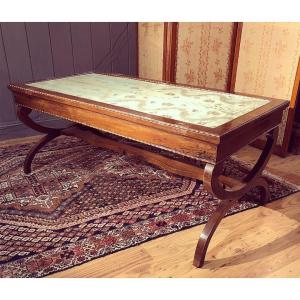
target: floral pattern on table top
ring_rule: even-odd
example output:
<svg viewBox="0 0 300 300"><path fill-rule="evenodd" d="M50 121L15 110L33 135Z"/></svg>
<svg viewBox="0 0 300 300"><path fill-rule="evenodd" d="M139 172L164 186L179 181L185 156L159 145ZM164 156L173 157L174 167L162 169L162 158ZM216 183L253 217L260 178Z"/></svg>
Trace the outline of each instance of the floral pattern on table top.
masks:
<svg viewBox="0 0 300 300"><path fill-rule="evenodd" d="M198 89L145 81L99 74L89 73L87 74L77 75L68 77L29 84L29 85L47 90L84 98L133 110L158 116L165 117L179 121L213 128L221 125L268 103L268 100L201 89Z"/></svg>

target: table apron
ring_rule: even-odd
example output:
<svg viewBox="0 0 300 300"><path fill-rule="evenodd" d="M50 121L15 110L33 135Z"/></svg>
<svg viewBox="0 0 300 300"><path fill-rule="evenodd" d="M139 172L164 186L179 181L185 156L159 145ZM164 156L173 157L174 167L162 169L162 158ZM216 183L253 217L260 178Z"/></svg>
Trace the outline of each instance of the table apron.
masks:
<svg viewBox="0 0 300 300"><path fill-rule="evenodd" d="M121 119L92 111L88 111L84 109L70 106L63 104L58 105L54 102L48 101L44 99L38 99L38 101L30 101L30 98L15 95L15 100L17 104L36 110L50 114L59 117L100 130L111 133L149 145L170 151L171 152L206 162L215 163L218 145L187 136L166 131L127 120Z"/></svg>

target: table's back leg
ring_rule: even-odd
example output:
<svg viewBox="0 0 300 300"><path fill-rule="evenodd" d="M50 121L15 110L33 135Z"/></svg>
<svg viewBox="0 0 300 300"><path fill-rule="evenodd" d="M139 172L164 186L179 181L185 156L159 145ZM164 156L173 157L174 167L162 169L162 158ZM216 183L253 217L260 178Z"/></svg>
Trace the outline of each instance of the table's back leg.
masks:
<svg viewBox="0 0 300 300"><path fill-rule="evenodd" d="M24 173L27 174L31 173L31 164L37 152L45 145L50 141L52 140L61 134L61 129L48 128L34 122L29 116L31 109L26 107L21 106L17 106L17 115L20 120L21 121L26 125L31 128L42 133L46 133L46 135L39 140L30 150L25 159L24 166Z"/></svg>
<svg viewBox="0 0 300 300"><path fill-rule="evenodd" d="M55 133L50 133L44 136L31 148L26 157L24 163L24 173L27 174L31 173L31 165L34 158L37 153L42 147L55 138L61 134L59 133L53 132Z"/></svg>
<svg viewBox="0 0 300 300"><path fill-rule="evenodd" d="M202 267L204 263L206 253L211 239L215 231L222 219L233 205L243 196L253 188L258 187L262 188L262 193L261 202L265 203L269 200L270 196L268 189L268 185L265 179L261 177L262 172L271 156L273 148L276 142L278 134L278 127L267 134L267 138L266 145L256 164L246 177L242 180L241 184L228 190L220 183L219 178L223 170L223 163L215 165L207 164L204 171L203 180L205 188L221 200L220 205L210 218L208 222L205 226L200 236L195 252L193 264L197 267Z"/></svg>

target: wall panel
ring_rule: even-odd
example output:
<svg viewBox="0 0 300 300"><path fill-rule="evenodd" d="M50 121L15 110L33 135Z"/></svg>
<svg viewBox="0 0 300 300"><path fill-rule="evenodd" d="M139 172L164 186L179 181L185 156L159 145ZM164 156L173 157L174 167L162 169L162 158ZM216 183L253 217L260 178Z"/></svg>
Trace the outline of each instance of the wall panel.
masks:
<svg viewBox="0 0 300 300"><path fill-rule="evenodd" d="M128 24L126 23L115 22L110 24L111 49L112 68L112 72L115 73L129 74L129 61L128 57L129 53L128 32Z"/></svg>
<svg viewBox="0 0 300 300"><path fill-rule="evenodd" d="M57 77L65 76L69 75L74 74L74 69L73 54L71 34L71 25L68 23L50 23L49 25L50 33L51 45L53 58L54 74Z"/></svg>
<svg viewBox="0 0 300 300"><path fill-rule="evenodd" d="M27 39L27 35L25 25L25 23L2 23L1 26L2 30L2 34L7 63L9 73L11 82L27 82L33 80L33 74L31 66L29 49ZM14 122L10 125L13 125L16 120L17 122L17 118L14 112L14 114L10 116L10 120ZM38 112L33 115L37 116Z"/></svg>
<svg viewBox="0 0 300 300"><path fill-rule="evenodd" d="M208 22L205 23L201 22L194 23L184 22L179 22L178 27L177 58L176 71L176 82L186 84L199 86L209 88L219 89L224 91L228 90L228 83L230 75L231 61L232 52L231 54L234 27L234 23L226 22L220 23L216 22L212 23Z"/></svg>
<svg viewBox="0 0 300 300"><path fill-rule="evenodd" d="M114 72L136 75L137 57L137 23L131 23L8 23L0 23L0 140L27 135L32 135L33 131L28 129L18 121L15 112L15 107L12 96L6 85L12 82L25 82L35 80L42 80L47 78L65 76L77 73L93 71L111 72L113 66ZM36 121L49 126L64 126L64 121L48 115L35 112L33 116ZM111 44L116 42L116 46L111 53ZM117 38L122 31L121 37Z"/></svg>
<svg viewBox="0 0 300 300"><path fill-rule="evenodd" d="M260 96L291 100L292 93L300 51L300 23L243 23L235 86L235 92L246 93ZM282 144L285 136L285 130L288 114L288 108L284 115L277 144Z"/></svg>
<svg viewBox="0 0 300 300"><path fill-rule="evenodd" d="M29 52L33 75L33 80L41 80L54 77L53 61L52 58L50 36L48 23L25 23L28 41Z"/></svg>
<svg viewBox="0 0 300 300"><path fill-rule="evenodd" d="M4 48L2 36L1 23L0 25L0 98L0 126L5 123L9 123L10 122L15 121L15 110L11 93L10 92L7 88L7 85L10 81L9 77L9 73L7 65L5 50Z"/></svg>
<svg viewBox="0 0 300 300"><path fill-rule="evenodd" d="M50 38L49 27L48 23L25 23L29 53L30 60L32 72L32 80L42 80L54 77L54 72L52 55ZM33 112L32 115L35 119L44 119L53 118L48 115L43 113L37 112Z"/></svg>
<svg viewBox="0 0 300 300"><path fill-rule="evenodd" d="M24 23L2 23L2 31L3 39L6 55L10 77L11 81L18 82L24 82L29 81L33 79L33 75L31 65L29 51L27 40L27 36Z"/></svg>
<svg viewBox="0 0 300 300"><path fill-rule="evenodd" d="M137 45L138 47L138 27L137 23L130 22L129 24L128 22L128 42L129 54L128 58L129 70L129 74L132 76L137 76L138 74L137 65L138 67Z"/></svg>
<svg viewBox="0 0 300 300"><path fill-rule="evenodd" d="M110 51L111 47L110 30L110 23L106 22L99 23L91 23L92 42L93 62L93 70L100 72L112 72L112 66L111 62L112 60Z"/></svg>
<svg viewBox="0 0 300 300"><path fill-rule="evenodd" d="M73 51L74 65L74 69L75 73L82 73L90 71L93 69L92 50L91 31L91 27L90 23L71 23L71 31Z"/></svg>
<svg viewBox="0 0 300 300"><path fill-rule="evenodd" d="M163 76L163 56L164 34L164 22L142 22L138 24L138 63L139 77L149 79L162 80Z"/></svg>

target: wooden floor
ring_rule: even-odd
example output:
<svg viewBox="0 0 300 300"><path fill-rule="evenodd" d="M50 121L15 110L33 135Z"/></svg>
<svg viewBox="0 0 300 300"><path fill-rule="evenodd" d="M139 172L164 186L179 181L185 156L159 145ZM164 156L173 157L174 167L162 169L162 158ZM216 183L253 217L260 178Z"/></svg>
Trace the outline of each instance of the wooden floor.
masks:
<svg viewBox="0 0 300 300"><path fill-rule="evenodd" d="M271 203L264 207L255 208L226 218L222 221L211 242L207 255L207 261L201 270L196 268L192 265L193 255L198 237L204 225L199 226L163 237L143 244L90 262L59 273L54 274L48 277L300 277L300 192L285 198ZM296 184L300 184L300 156L291 156L283 159L273 155L267 169L271 172ZM259 153L258 149L247 147L237 155L247 161L255 161Z"/></svg>

